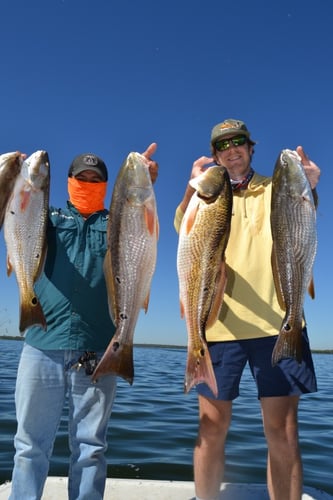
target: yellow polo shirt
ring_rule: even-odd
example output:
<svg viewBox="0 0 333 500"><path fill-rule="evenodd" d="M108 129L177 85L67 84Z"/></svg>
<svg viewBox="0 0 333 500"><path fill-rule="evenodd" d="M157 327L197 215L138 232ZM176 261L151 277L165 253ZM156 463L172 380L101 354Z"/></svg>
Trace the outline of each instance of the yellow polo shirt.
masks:
<svg viewBox="0 0 333 500"><path fill-rule="evenodd" d="M275 291L271 266L271 259L272 241L270 225L271 179L255 173L246 190L235 191L233 195L233 209L230 235L226 251L227 277L227 284L223 303L218 321L206 332L207 341L228 341L264 337L278 334L284 313L279 306ZM179 206L176 211L174 224L178 232L183 214Z"/></svg>

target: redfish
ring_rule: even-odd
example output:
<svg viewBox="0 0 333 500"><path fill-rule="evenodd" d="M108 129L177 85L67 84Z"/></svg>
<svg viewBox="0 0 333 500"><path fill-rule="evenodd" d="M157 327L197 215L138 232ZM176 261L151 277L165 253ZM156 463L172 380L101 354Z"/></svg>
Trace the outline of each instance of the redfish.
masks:
<svg viewBox="0 0 333 500"><path fill-rule="evenodd" d="M0 230L3 224L7 203L12 193L15 181L17 177L20 172L23 161L23 158L20 152L15 152L5 153L0 156Z"/></svg>
<svg viewBox="0 0 333 500"><path fill-rule="evenodd" d="M140 310L147 312L149 301L151 283L155 269L157 256L157 244L159 229L156 201L148 166L147 161L141 154L133 152L128 155L119 172L113 190L109 214L108 233L108 246L104 263L104 270L107 288L110 315L116 327L116 331L95 371L92 376L94 381L102 375L112 372L120 376L132 384L134 377L133 346L134 333Z"/></svg>
<svg viewBox="0 0 333 500"><path fill-rule="evenodd" d="M209 386L214 395L217 396L217 385L206 341L206 329L213 325L217 319L221 308L227 279L225 267L225 253L230 231L232 207L232 191L228 171L223 166L215 166L208 169L202 174L189 182L196 190L192 197L186 210L180 227L177 257L177 265L180 295L181 316L185 317L188 336L187 361L184 384L184 389L186 393L196 384L205 383Z"/></svg>
<svg viewBox="0 0 333 500"><path fill-rule="evenodd" d="M273 242L272 257L272 267L276 291L280 306L285 312L278 337L272 355L272 365L276 365L281 358L293 357L300 363L302 359L302 338L303 306L307 289L311 297L314 298L314 290L312 278L312 273L317 245L316 220L316 207L312 191L299 156L296 151L286 149L281 151L276 163L272 179L271 220L271 229Z"/></svg>
<svg viewBox="0 0 333 500"><path fill-rule="evenodd" d="M47 249L46 238L46 230L48 214L50 171L48 154L44 151L36 151L23 162L20 172L16 179L6 210L4 221L4 235L7 248L7 271L8 277L14 269L19 289L20 305L20 314L19 329L21 333L34 324L39 324L46 330L46 323L42 308L34 290L34 285L43 268Z"/></svg>

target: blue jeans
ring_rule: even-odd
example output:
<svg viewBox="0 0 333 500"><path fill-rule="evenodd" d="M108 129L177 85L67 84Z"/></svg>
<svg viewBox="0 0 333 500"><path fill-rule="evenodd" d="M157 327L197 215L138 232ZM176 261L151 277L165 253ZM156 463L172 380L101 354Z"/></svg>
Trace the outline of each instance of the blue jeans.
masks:
<svg viewBox="0 0 333 500"><path fill-rule="evenodd" d="M16 410L18 425L14 442L16 450L12 480L11 500L35 500L41 498L48 472L50 459L65 400L67 395L69 408L68 421L69 445L71 453L68 480L68 489L69 499L102 500L104 492L107 466L104 454L107 448L106 434L116 390L116 376L112 374L104 376L94 384L83 368L79 370L73 369L72 364L84 353L80 351L61 350L42 351L26 344L23 348L19 365L15 392Z"/></svg>

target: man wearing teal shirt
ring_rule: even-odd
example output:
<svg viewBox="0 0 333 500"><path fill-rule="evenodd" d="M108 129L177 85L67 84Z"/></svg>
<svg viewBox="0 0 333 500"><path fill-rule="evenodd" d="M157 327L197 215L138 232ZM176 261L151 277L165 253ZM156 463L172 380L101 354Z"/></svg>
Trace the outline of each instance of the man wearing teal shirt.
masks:
<svg viewBox="0 0 333 500"><path fill-rule="evenodd" d="M49 215L48 238L48 255L44 273L36 284L35 289L41 303L43 311L48 319L47 332L37 326L30 328L26 334L26 342L30 345L42 349L66 349L95 351L104 350L107 346L114 332L114 327L107 308L106 286L102 270L106 244L106 233L108 218L107 209L95 213L85 220L70 201L65 209L56 209L50 206Z"/></svg>
<svg viewBox="0 0 333 500"><path fill-rule="evenodd" d="M47 323L47 332L37 325L27 330L18 370L15 397L17 421L17 430L14 443L16 448L10 500L41 499L49 467L49 463L66 396L68 400L69 447L71 452L68 479L68 496L70 500L76 499L103 500L107 466L105 458L107 428L116 391L116 377L113 373L102 377L94 385L90 376L114 334L115 329L109 314L106 287L103 270L103 263L107 245L108 212L104 207L108 176L106 164L93 153L81 154L73 160L68 173L69 202L64 210L50 207L47 234L48 251L44 271L35 286ZM158 164L150 159L157 147L154 142L143 154L147 158L153 182L157 176Z"/></svg>

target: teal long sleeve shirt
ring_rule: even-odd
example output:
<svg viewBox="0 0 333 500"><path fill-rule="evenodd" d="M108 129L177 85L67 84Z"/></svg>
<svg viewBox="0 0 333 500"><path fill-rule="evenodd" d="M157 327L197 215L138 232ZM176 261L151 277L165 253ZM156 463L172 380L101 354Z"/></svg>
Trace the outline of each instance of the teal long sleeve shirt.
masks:
<svg viewBox="0 0 333 500"><path fill-rule="evenodd" d="M47 232L48 251L43 273L36 283L35 290L43 309L47 324L47 332L38 326L33 326L27 330L25 339L28 344L44 350L63 349L100 351L105 349L113 336L115 329L109 314L106 286L103 269L103 263L107 245L107 234L108 212L104 210L91 215L87 220L83 219L72 204L68 203L67 209L49 208L49 222Z"/></svg>

